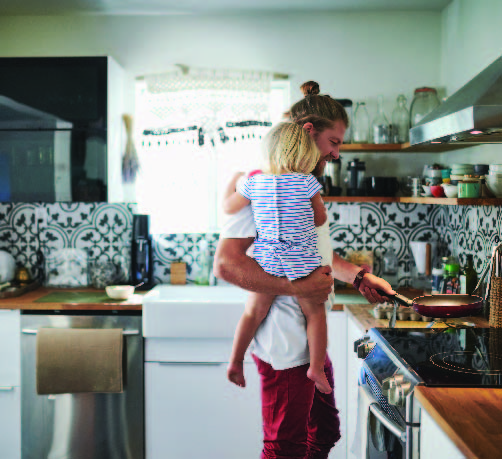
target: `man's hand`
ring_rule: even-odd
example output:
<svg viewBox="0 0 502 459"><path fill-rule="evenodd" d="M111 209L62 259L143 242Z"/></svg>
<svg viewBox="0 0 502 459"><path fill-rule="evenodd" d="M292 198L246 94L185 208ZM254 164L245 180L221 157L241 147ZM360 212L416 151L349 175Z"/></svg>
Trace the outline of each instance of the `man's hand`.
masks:
<svg viewBox="0 0 502 459"><path fill-rule="evenodd" d="M318 303L323 303L327 300L333 285L333 279L331 275L331 267L327 266L321 266L305 277L291 282L294 290L294 296L301 298L308 298L308 299Z"/></svg>
<svg viewBox="0 0 502 459"><path fill-rule="evenodd" d="M359 292L371 303L381 303L389 301L390 299L377 293L376 289L382 290L390 295L394 295L396 293L388 282L381 278L369 273L366 273L363 278L359 287Z"/></svg>

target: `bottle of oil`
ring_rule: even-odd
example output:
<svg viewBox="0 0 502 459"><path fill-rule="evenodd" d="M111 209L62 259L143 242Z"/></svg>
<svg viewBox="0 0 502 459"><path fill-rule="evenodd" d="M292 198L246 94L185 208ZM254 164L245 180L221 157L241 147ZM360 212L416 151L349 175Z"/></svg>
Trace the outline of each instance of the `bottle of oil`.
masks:
<svg viewBox="0 0 502 459"><path fill-rule="evenodd" d="M474 268L473 259L473 255L469 254L466 257L466 263L462 270L460 277L460 293L465 294L472 294L476 286L477 282L477 274Z"/></svg>

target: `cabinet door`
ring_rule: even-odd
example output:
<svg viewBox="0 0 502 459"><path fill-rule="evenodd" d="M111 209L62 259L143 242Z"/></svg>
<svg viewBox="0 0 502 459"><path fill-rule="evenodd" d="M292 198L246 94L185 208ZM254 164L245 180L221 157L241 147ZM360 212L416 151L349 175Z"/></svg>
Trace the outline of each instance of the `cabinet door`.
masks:
<svg viewBox="0 0 502 459"><path fill-rule="evenodd" d="M240 459L255 459L259 457L262 444L262 432L259 378L254 363L245 364L246 388L242 389L226 381L226 363L169 363L147 362L145 366L145 409L146 459L193 459L197 458Z"/></svg>
<svg viewBox="0 0 502 459"><path fill-rule="evenodd" d="M19 310L0 310L0 386L20 386L20 314Z"/></svg>
<svg viewBox="0 0 502 459"><path fill-rule="evenodd" d="M430 459L464 459L465 457L456 446L426 411L422 407L421 412L420 441L420 457Z"/></svg>
<svg viewBox="0 0 502 459"><path fill-rule="evenodd" d="M329 454L329 459L346 459L346 451L347 447L346 434L347 404L347 321L345 312L341 311L333 311L328 314L328 353L333 363L335 384L335 396L337 408L339 410L341 438Z"/></svg>
<svg viewBox="0 0 502 459"><path fill-rule="evenodd" d="M0 457L3 459L21 459L21 410L20 387L7 386L0 386Z"/></svg>
<svg viewBox="0 0 502 459"><path fill-rule="evenodd" d="M351 317L347 315L347 422L347 459L355 459L356 456L351 452L352 445L355 437L357 417L358 383L359 372L362 364L362 360L358 359L353 347L355 341L363 336L364 332L362 331Z"/></svg>

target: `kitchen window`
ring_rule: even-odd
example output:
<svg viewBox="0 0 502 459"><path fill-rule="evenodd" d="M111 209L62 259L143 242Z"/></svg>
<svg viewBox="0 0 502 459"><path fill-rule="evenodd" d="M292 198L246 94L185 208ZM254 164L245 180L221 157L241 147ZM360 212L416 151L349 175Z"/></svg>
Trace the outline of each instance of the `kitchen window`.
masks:
<svg viewBox="0 0 502 459"><path fill-rule="evenodd" d="M136 90L135 136L141 169L136 183L138 212L151 215L151 233L210 233L219 232L225 219L221 206L222 194L231 176L238 171L250 171L260 167L262 158L261 141L272 125L280 120L290 104L290 84L286 79L274 80L273 75L262 72L216 71L180 68L169 74L146 77L137 81Z"/></svg>

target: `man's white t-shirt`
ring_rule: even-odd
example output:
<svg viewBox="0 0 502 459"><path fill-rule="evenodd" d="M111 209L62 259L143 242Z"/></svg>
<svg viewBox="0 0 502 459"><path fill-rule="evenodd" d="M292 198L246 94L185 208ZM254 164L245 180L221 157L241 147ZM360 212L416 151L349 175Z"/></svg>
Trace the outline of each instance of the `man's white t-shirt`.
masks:
<svg viewBox="0 0 502 459"><path fill-rule="evenodd" d="M296 298L288 296L276 296L268 314L256 332L252 346L252 352L260 359L268 363L276 370L281 370L298 366L309 363L309 355L306 331L306 321ZM220 234L220 238L241 238L256 237L256 231L251 206L247 206L229 218ZM329 223L327 222L322 226L316 228L318 239L318 251L322 258L321 264L331 266L333 254L331 246L329 231ZM334 292L326 303L327 311L331 309L334 298Z"/></svg>

